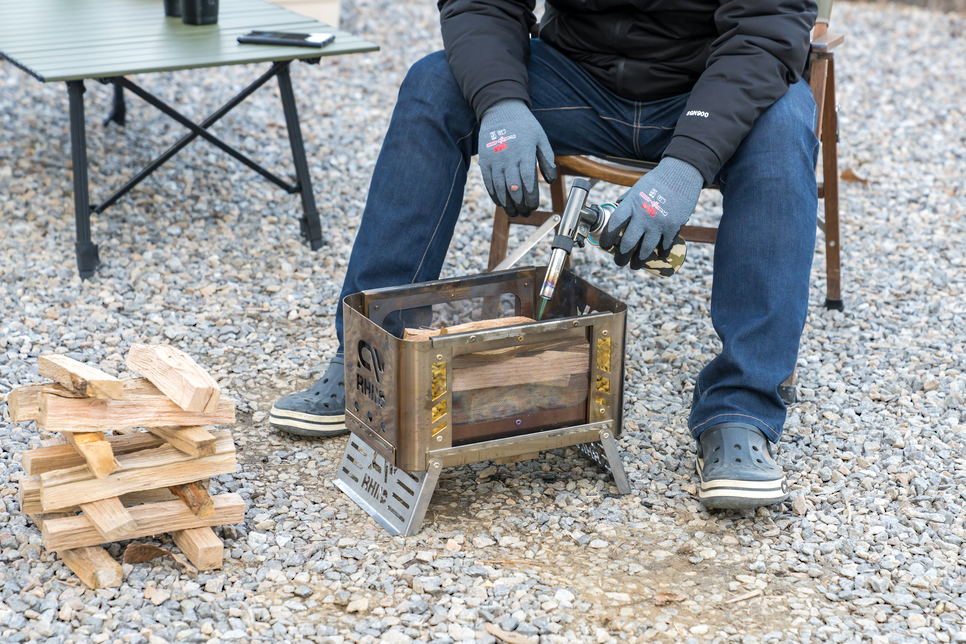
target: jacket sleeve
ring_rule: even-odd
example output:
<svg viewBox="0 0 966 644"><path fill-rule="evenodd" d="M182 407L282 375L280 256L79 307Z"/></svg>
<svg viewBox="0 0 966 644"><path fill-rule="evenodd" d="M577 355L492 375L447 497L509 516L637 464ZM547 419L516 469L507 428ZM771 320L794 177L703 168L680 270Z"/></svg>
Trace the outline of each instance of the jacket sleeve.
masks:
<svg viewBox="0 0 966 644"><path fill-rule="evenodd" d="M711 183L721 166L728 161L760 115L787 92L790 86L799 80L805 68L809 51L809 34L816 17L816 0L723 0L714 14L719 36L712 44L708 65L693 88L684 113L678 120L673 138L664 154L691 163L700 171L707 185Z"/></svg>
<svg viewBox="0 0 966 644"><path fill-rule="evenodd" d="M528 71L530 29L536 22L533 12L535 0L439 0L441 30L445 52L451 68L465 98L479 119L487 109L500 100L511 98L522 99L530 106Z"/></svg>

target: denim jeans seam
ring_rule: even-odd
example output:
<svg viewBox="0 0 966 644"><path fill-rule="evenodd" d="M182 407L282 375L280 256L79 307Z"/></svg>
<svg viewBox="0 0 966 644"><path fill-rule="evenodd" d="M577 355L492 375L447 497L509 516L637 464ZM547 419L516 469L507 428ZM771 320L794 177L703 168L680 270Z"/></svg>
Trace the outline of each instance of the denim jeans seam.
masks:
<svg viewBox="0 0 966 644"><path fill-rule="evenodd" d="M637 130L639 130L641 109L641 104L635 101L634 118L634 124L632 127L632 141L635 154L639 159L641 156L638 133Z"/></svg>
<svg viewBox="0 0 966 644"><path fill-rule="evenodd" d="M446 210L452 196L455 183L459 170L462 159L460 159L455 170L449 193L442 209L431 237L427 244L418 266L410 283L415 283L429 250L434 240L439 227L444 218ZM465 139L474 133L472 129L468 134L461 137L456 141L457 146Z"/></svg>
<svg viewBox="0 0 966 644"><path fill-rule="evenodd" d="M671 131L675 129L674 127L647 125L638 125L626 122L616 118L615 117L599 116L600 119L612 121L636 129L651 129Z"/></svg>
<svg viewBox="0 0 966 644"><path fill-rule="evenodd" d="M725 416L734 416L753 419L759 422L776 436L779 434L767 423L754 415L732 412L725 412L714 416L697 425L690 428L692 432L698 429L716 419Z"/></svg>

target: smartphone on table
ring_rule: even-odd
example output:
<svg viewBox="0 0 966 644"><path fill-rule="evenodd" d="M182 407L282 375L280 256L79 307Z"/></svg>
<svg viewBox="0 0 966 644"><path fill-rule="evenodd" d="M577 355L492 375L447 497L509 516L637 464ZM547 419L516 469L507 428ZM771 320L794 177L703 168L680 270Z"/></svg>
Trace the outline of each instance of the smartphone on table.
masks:
<svg viewBox="0 0 966 644"><path fill-rule="evenodd" d="M259 31L255 30L238 37L238 43L309 47L320 48L334 41L335 35L330 33L316 33L312 34L266 31Z"/></svg>

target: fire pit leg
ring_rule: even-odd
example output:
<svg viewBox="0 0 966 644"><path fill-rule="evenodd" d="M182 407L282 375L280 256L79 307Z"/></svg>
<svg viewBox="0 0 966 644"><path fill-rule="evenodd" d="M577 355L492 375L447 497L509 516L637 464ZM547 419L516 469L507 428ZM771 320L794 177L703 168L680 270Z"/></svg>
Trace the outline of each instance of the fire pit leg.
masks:
<svg viewBox="0 0 966 644"><path fill-rule="evenodd" d="M613 475L616 486L620 494L631 494L631 489L618 452L616 441L610 431L605 430L600 432L600 442L586 443L577 446L582 452L601 466L609 470Z"/></svg>
<svg viewBox="0 0 966 644"><path fill-rule="evenodd" d="M431 459L427 472L410 472L394 467L382 456L354 435L350 435L346 450L338 470L335 484L392 535L412 536L418 532L438 481L442 468L439 460Z"/></svg>

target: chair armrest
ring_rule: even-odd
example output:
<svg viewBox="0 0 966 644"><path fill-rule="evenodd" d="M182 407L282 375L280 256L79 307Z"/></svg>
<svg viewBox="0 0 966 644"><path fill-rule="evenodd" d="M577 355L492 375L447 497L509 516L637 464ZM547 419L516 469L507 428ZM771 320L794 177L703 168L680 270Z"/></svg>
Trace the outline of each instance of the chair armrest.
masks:
<svg viewBox="0 0 966 644"><path fill-rule="evenodd" d="M811 41L811 51L815 53L826 53L844 42L844 35L827 33L817 37Z"/></svg>
<svg viewBox="0 0 966 644"><path fill-rule="evenodd" d="M628 187L632 186L648 171L657 166L653 163L637 162L632 166L621 163L616 159L596 159L582 155L560 155L555 158L560 174L582 176ZM634 163L631 159L626 161Z"/></svg>

